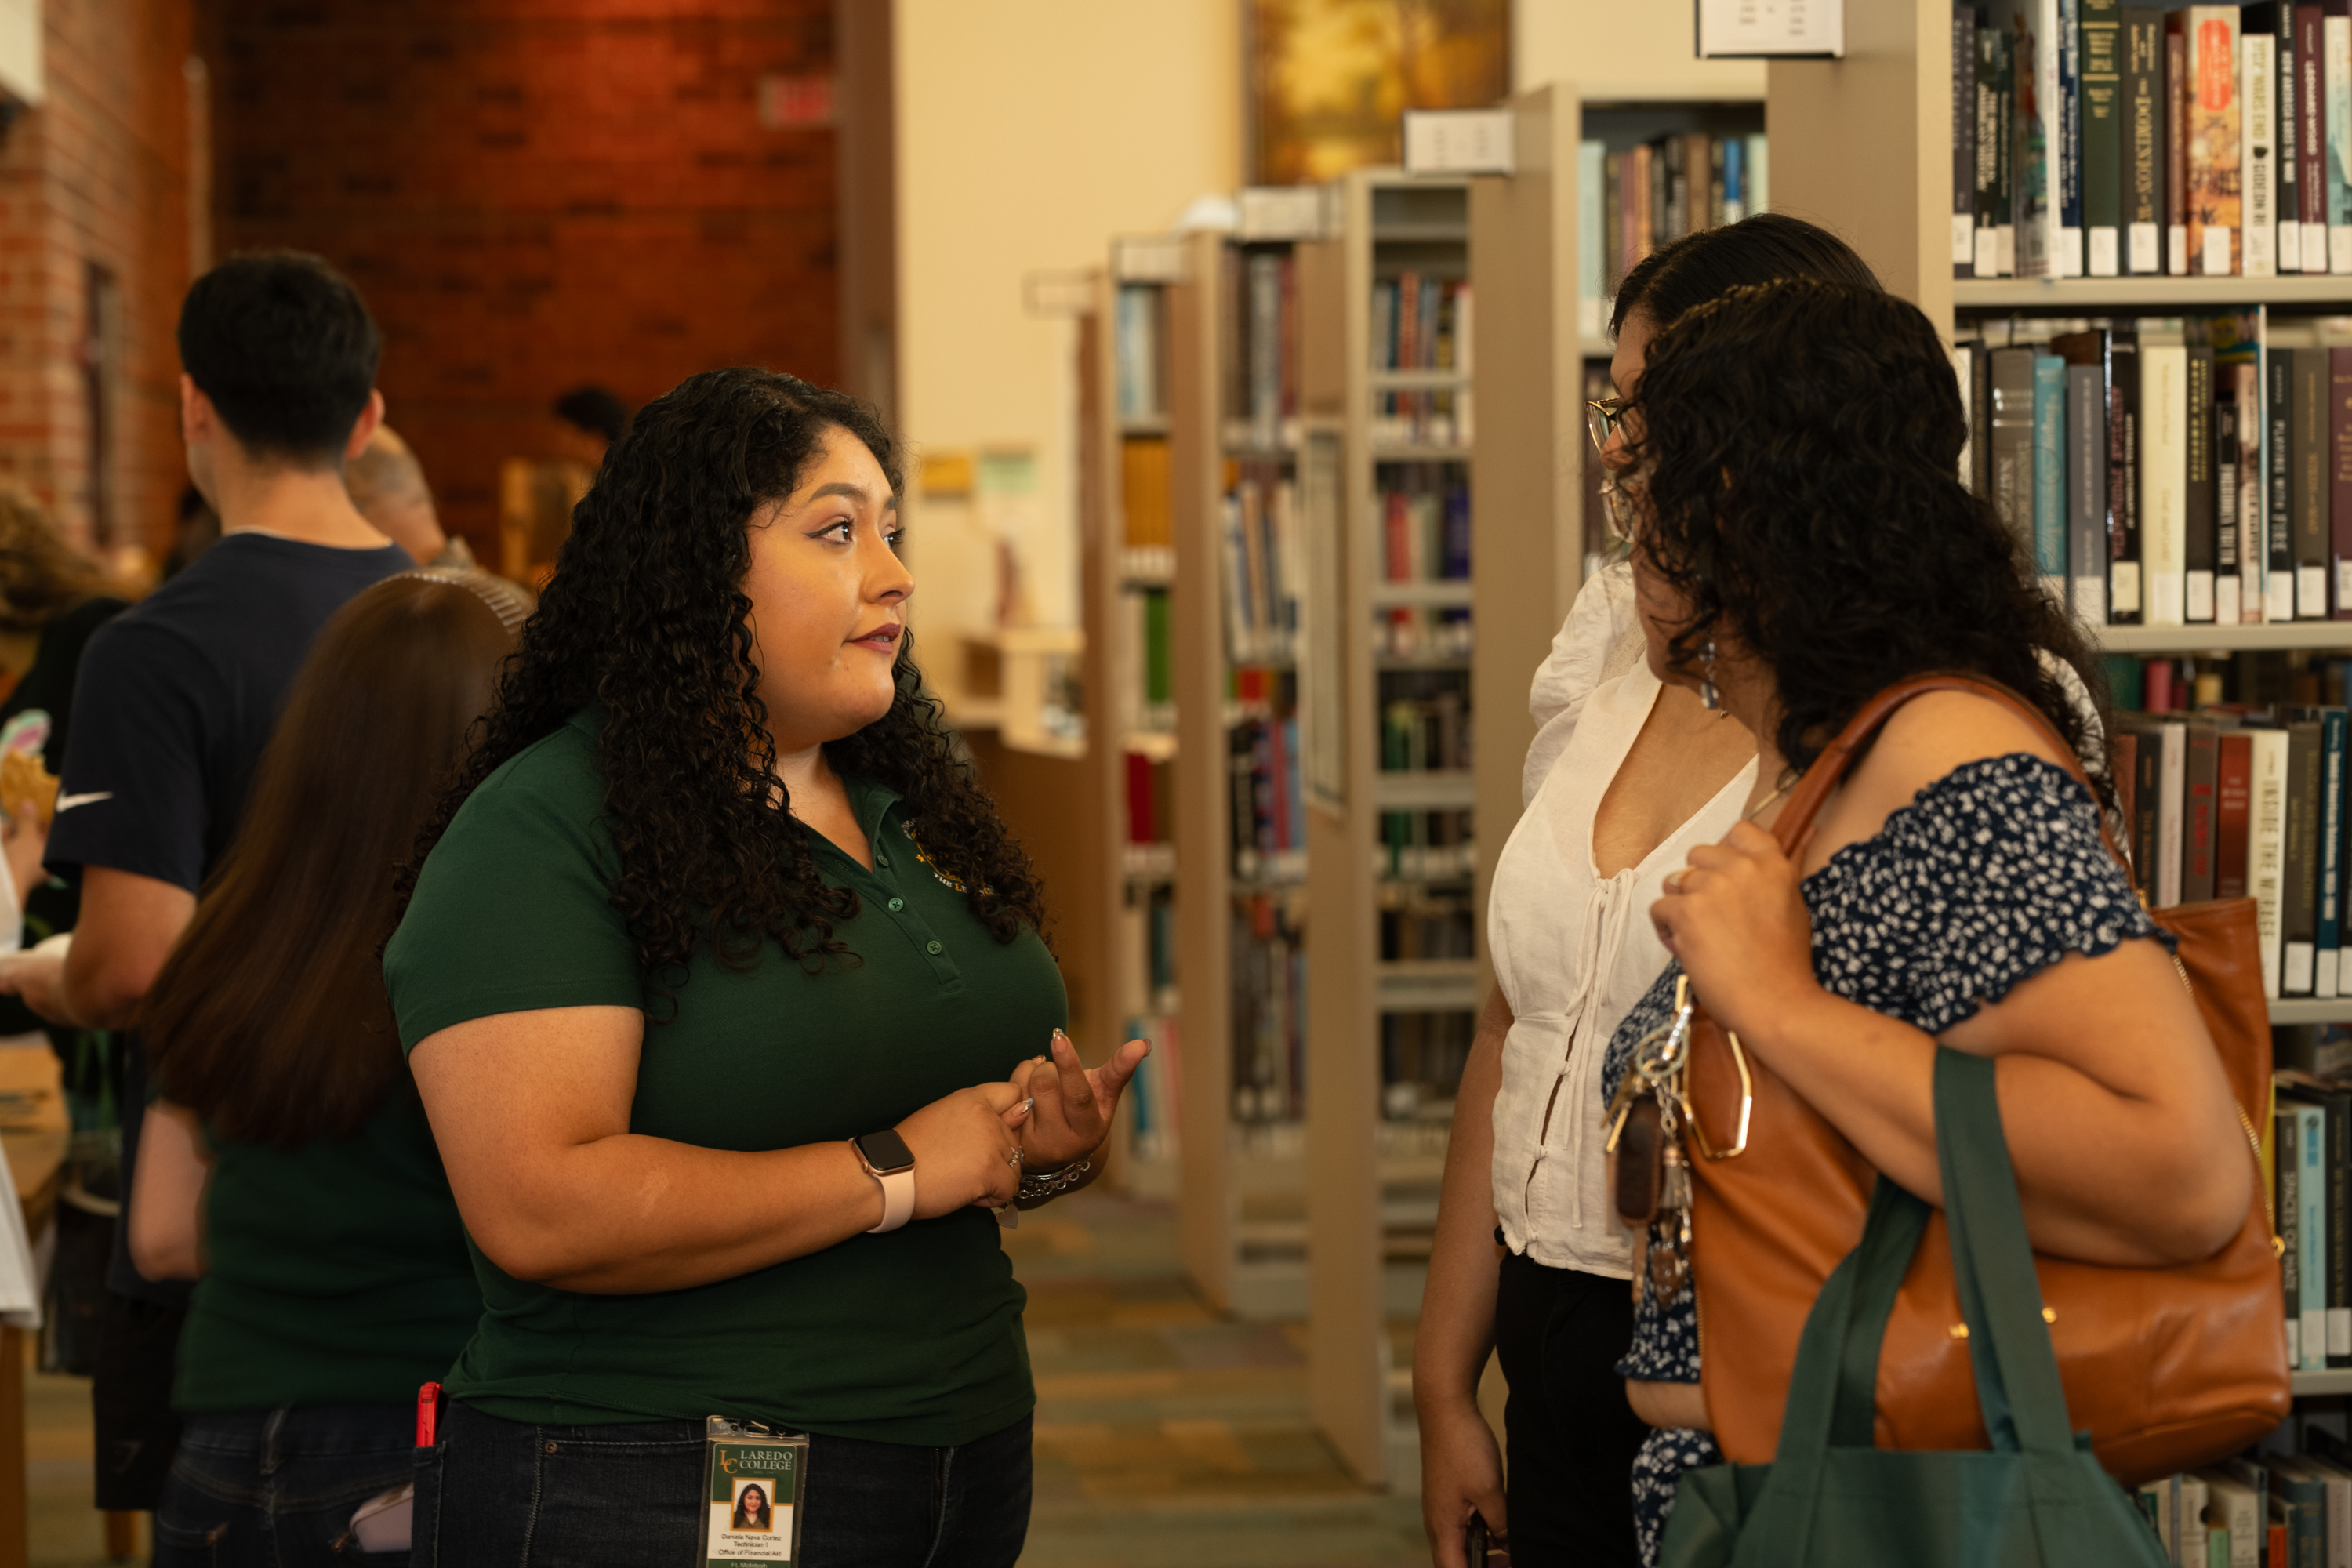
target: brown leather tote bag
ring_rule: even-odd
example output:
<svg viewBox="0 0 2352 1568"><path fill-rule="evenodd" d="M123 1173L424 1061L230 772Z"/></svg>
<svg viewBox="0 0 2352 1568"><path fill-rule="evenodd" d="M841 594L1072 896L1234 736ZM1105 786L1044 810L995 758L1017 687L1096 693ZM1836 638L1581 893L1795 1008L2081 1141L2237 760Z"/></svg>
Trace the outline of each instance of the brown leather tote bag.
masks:
<svg viewBox="0 0 2352 1568"><path fill-rule="evenodd" d="M1829 1273L1860 1241L1875 1172L1843 1135L1701 1012L1695 1013L1688 1085L1699 1125L1688 1140L1694 1190L1692 1255L1706 1398L1721 1448L1736 1463L1765 1464L1774 1458L1801 1331ZM2089 1431L2100 1463L2126 1484L2168 1474L2238 1451L2276 1426L2291 1407L2280 1266L2265 1197L2259 1193L2235 1238L2201 1264L2161 1268L2107 1268L2036 1254L2036 1265L2072 1425ZM1905 1278L1878 1364L1875 1395L1877 1446L1909 1450L1988 1448L1941 1211L1937 1212ZM2219 1052L2255 1159L2253 1130L2270 1104L2271 1044L2252 899L2164 908L2154 918L2179 939L2179 965ZM1799 783L1773 831L1790 854L1854 758L1902 703L1930 691L1964 690L2004 703L2038 726L2079 779L2083 771L2039 712L2003 687L1970 675L1914 677L1882 692L1863 708Z"/></svg>

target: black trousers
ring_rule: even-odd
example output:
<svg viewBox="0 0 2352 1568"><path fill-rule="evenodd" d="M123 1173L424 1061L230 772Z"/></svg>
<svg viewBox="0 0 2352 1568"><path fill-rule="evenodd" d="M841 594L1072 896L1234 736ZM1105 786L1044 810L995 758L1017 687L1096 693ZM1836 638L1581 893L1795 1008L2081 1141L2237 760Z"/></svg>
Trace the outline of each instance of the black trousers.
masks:
<svg viewBox="0 0 2352 1568"><path fill-rule="evenodd" d="M1631 1343L1632 1300L1627 1281L1542 1265L1507 1251L1502 1261L1496 1308L1497 1351L1509 1392L1506 1411L1509 1541L1513 1568L1564 1568L1640 1563L1631 1507L1631 1463L1651 1429L1632 1412L1615 1366Z"/></svg>

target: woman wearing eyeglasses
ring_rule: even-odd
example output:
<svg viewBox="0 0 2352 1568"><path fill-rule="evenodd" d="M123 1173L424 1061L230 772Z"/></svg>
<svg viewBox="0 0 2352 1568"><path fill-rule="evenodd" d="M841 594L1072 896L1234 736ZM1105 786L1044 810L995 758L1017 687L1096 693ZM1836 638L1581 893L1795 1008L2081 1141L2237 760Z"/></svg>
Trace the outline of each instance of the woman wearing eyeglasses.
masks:
<svg viewBox="0 0 2352 1568"><path fill-rule="evenodd" d="M1464 1530L1473 1510L1509 1542L1517 1568L1639 1562L1629 1489L1633 1459L1651 1429L1633 1414L1615 1365L1631 1342L1632 1238L1611 1212L1601 1119L1600 1059L1613 1029L1668 962L1647 918L1665 874L1731 829L1755 785L1756 737L1706 709L1694 690L1662 684L1645 662L1628 566L1619 563L1588 581L1531 686L1530 709L1539 727L1523 773L1524 812L1496 863L1487 923L1496 978L1461 1082L1415 1354L1414 1391L1422 1440L1424 1524L1440 1568L1461 1568ZM1591 406L1590 433L1608 459L1622 442L1613 426L1620 400L1634 394L1653 336L1685 312L1742 285L1803 277L1878 289L1869 268L1836 237L1800 220L1771 213L1677 240L1630 270L1615 299L1612 377L1619 396ZM1475 1396L1490 1350L1497 1350L1511 1393L1506 1419L1509 1483Z"/></svg>

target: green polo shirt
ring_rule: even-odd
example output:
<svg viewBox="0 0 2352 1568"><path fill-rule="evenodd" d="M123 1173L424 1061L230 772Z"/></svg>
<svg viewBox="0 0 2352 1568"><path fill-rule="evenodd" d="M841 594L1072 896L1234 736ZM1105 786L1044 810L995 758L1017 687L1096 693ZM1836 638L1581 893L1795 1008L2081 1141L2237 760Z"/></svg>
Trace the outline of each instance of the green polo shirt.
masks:
<svg viewBox="0 0 2352 1568"><path fill-rule="evenodd" d="M515 1279L473 1249L485 1306L479 1325L446 1381L451 1395L505 1419L561 1425L730 1415L836 1436L922 1446L960 1445L1011 1425L1034 1405L1020 1314L1025 1301L987 1211L969 1208L709 1285L646 1295L585 1294ZM629 1130L709 1148L759 1151L837 1141L887 1126L951 1091L1006 1077L1066 1020L1066 997L1053 958L1034 931L1000 944L922 853L898 795L879 784L848 779L850 799L875 855L872 871L815 837L821 874L860 894L860 914L834 927L859 959L812 974L772 943L750 970L730 970L699 951L670 1009L650 1009ZM594 751L599 717L587 710L500 766L466 802L423 868L409 910L386 951L384 972L406 1047L458 1023L500 1013L598 1005L649 1009L632 941L611 900L619 861L602 819L605 784Z"/></svg>

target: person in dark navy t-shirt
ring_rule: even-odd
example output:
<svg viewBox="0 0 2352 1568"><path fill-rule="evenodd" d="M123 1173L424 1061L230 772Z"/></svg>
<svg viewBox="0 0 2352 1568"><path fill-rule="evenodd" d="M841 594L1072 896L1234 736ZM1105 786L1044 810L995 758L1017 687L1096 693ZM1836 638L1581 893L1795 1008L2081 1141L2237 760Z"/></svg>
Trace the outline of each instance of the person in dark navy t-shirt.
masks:
<svg viewBox="0 0 2352 1568"><path fill-rule="evenodd" d="M341 470L382 421L383 399L373 385L382 340L355 288L320 258L289 251L238 255L196 280L178 323L182 426L191 479L223 521L221 542L91 637L80 665L75 727L67 752L46 863L81 873L82 906L76 931L0 965L0 991L16 992L46 1018L88 1027L125 1029L194 907L199 886L236 833L249 776L289 684L319 628L353 594L414 563L352 506ZM119 1227L93 1393L99 1459L98 1507L114 1510L152 1509L178 1434L169 1405L173 1360L187 1287L143 1280L131 1266ZM122 1054L122 1192L129 1194L146 1096L144 1061L132 1037Z"/></svg>

